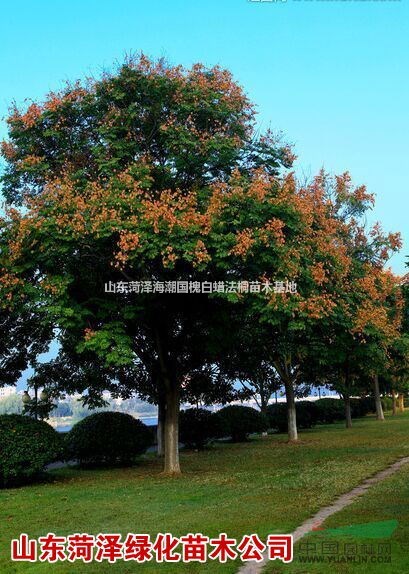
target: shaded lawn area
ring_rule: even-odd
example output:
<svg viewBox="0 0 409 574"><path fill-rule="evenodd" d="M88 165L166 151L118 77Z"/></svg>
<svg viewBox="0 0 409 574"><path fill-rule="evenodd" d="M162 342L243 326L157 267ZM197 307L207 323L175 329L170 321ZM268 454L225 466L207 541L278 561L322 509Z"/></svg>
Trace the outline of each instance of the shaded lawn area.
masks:
<svg viewBox="0 0 409 574"><path fill-rule="evenodd" d="M177 536L199 532L211 537L221 532L240 539L244 534L257 533L264 540L269 533L289 533L302 522L341 493L348 491L369 476L400 457L409 454L409 412L380 422L371 417L355 421L353 430L345 430L341 424L325 426L301 433L299 444L287 444L285 435L276 435L242 444L219 444L204 452L186 452L181 455L183 476L172 479L160 476L160 463L150 456L134 468L105 470L60 469L50 472L51 482L26 487L0 491L0 573L5 574L28 572L32 574L54 572L60 574L68 572L89 573L180 572L193 573L235 573L239 563L220 564L213 561L207 563L171 564L146 563L142 565L129 562L84 564L79 561L70 564L10 563L10 540L24 532L35 538L50 532L60 535L76 533L149 533L154 538L158 532L170 532ZM302 572L310 572L309 567Z"/></svg>
<svg viewBox="0 0 409 574"><path fill-rule="evenodd" d="M406 465L392 476L372 487L348 507L326 520L321 527L325 530L304 537L295 547L295 559L292 564L279 566L271 564L264 572L271 574L325 574L330 571L337 574L365 573L378 574L403 574L409 571L409 465ZM312 562L318 560L322 562Z"/></svg>

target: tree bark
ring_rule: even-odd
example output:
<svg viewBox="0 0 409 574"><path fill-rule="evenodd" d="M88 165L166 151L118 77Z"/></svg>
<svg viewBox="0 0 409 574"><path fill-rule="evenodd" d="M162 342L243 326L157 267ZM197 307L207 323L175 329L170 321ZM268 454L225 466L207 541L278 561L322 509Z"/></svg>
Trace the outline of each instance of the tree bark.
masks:
<svg viewBox="0 0 409 574"><path fill-rule="evenodd" d="M393 388L392 393L392 402L393 400L392 407L392 414L395 415L397 414L397 399L395 390Z"/></svg>
<svg viewBox="0 0 409 574"><path fill-rule="evenodd" d="M165 401L162 397L158 402L158 415L157 438L157 454L159 457L163 457L165 452L165 422L166 406Z"/></svg>
<svg viewBox="0 0 409 574"><path fill-rule="evenodd" d="M170 475L177 475L181 473L179 459L179 421L180 399L180 388L173 370L170 366L168 354L166 346L166 330L163 326L163 320L161 327L156 327L156 339L158 355L161 373L161 387L165 402L164 431L164 465L163 474Z"/></svg>
<svg viewBox="0 0 409 574"><path fill-rule="evenodd" d="M349 394L344 395L345 414L345 418L346 428L352 428L352 422L351 407L351 403Z"/></svg>
<svg viewBox="0 0 409 574"><path fill-rule="evenodd" d="M180 397L180 393L178 385L173 381L168 381L166 392L166 402L165 425L164 433L165 441L164 466L163 473L169 475L176 475L181 473L179 459L179 419Z"/></svg>
<svg viewBox="0 0 409 574"><path fill-rule="evenodd" d="M404 397L403 393L400 393L399 396L399 410L400 412L404 412Z"/></svg>
<svg viewBox="0 0 409 574"><path fill-rule="evenodd" d="M288 436L289 441L298 441L298 435L296 419L296 414L295 397L294 388L291 380L286 380L285 383L286 398L287 406Z"/></svg>
<svg viewBox="0 0 409 574"><path fill-rule="evenodd" d="M267 412L268 400L262 395L260 395L260 411L263 415L267 416Z"/></svg>
<svg viewBox="0 0 409 574"><path fill-rule="evenodd" d="M375 374L373 379L374 387L374 392L376 411L376 416L377 420L384 420L384 414L383 412L381 400L379 386L379 378L377 374Z"/></svg>

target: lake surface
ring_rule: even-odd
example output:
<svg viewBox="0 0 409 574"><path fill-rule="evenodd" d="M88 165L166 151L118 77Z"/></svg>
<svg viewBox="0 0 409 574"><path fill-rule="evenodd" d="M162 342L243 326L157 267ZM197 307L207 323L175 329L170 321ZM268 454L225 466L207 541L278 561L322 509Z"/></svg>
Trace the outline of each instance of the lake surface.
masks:
<svg viewBox="0 0 409 574"><path fill-rule="evenodd" d="M141 420L144 424L148 426L152 426L157 425L157 417L142 417L137 420ZM63 425L61 426L56 426L55 429L59 432L65 433L70 431L73 425Z"/></svg>

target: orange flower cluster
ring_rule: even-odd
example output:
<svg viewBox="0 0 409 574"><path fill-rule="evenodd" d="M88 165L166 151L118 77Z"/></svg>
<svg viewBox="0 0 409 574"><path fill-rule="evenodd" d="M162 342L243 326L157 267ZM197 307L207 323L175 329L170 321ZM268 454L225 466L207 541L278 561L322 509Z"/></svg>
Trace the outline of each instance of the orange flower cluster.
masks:
<svg viewBox="0 0 409 574"><path fill-rule="evenodd" d="M16 106L14 106L7 121L11 124L12 123L18 121L22 123L25 128L29 128L33 127L41 116L42 112L42 107L36 103L31 103L28 107L25 113L21 113Z"/></svg>
<svg viewBox="0 0 409 574"><path fill-rule="evenodd" d="M88 341L93 338L96 333L95 330L94 330L90 328L86 328L84 331L84 340L87 341Z"/></svg>
<svg viewBox="0 0 409 574"><path fill-rule="evenodd" d="M202 240L198 240L195 247L194 254L194 258L195 258L193 262L194 266L198 266L211 260L211 258L209 254L203 241Z"/></svg>
<svg viewBox="0 0 409 574"><path fill-rule="evenodd" d="M29 155L20 160L17 164L19 169L24 170L24 169L28 169L33 166L40 164L43 160L41 157L33 155Z"/></svg>
<svg viewBox="0 0 409 574"><path fill-rule="evenodd" d="M311 271L312 276L316 284L321 286L325 281L326 279L326 274L323 262L319 262L312 266Z"/></svg>
<svg viewBox="0 0 409 574"><path fill-rule="evenodd" d="M43 109L49 111L54 112L60 108L61 106L65 104L79 101L87 95L87 90L81 87L78 81L73 87L69 87L65 90L60 92L50 92L47 96L47 98L44 104Z"/></svg>
<svg viewBox="0 0 409 574"><path fill-rule="evenodd" d="M3 140L0 145L1 145L1 154L5 159L10 161L14 159L16 155L16 149L14 145L10 142Z"/></svg>
<svg viewBox="0 0 409 574"><path fill-rule="evenodd" d="M273 238L275 245L283 245L285 242L285 236L283 230L285 226L284 222L278 218L273 218L266 223L266 224L260 231L260 236L261 240L267 247L270 246L270 241L271 237Z"/></svg>
<svg viewBox="0 0 409 574"><path fill-rule="evenodd" d="M4 270L0 274L0 290L1 294L0 301L0 306L5 307L9 305L12 301L16 290L24 285L24 282L18 277L15 274L9 273Z"/></svg>
<svg viewBox="0 0 409 574"><path fill-rule="evenodd" d="M252 179L248 188L247 193L250 197L253 197L259 201L263 201L271 191L272 179L267 175L263 169L259 169L254 172Z"/></svg>
<svg viewBox="0 0 409 574"><path fill-rule="evenodd" d="M210 195L209 199L206 213L208 220L204 230L209 231L209 226L211 223L222 211L229 193L229 188L227 183L223 182L213 183L210 187Z"/></svg>
<svg viewBox="0 0 409 574"><path fill-rule="evenodd" d="M165 268L169 268L173 267L174 264L177 259L177 256L172 246L167 246L163 252L162 253L162 258L163 264Z"/></svg>
<svg viewBox="0 0 409 574"><path fill-rule="evenodd" d="M248 253L255 242L254 233L252 229L246 229L239 231L236 235L236 243L234 247L230 250L230 254L235 255L241 257L245 257Z"/></svg>
<svg viewBox="0 0 409 574"><path fill-rule="evenodd" d="M121 230L120 233L120 237L118 243L119 250L115 256L116 262L116 267L123 268L129 257L129 254L134 251L138 247L140 240L139 234L131 231Z"/></svg>
<svg viewBox="0 0 409 574"><path fill-rule="evenodd" d="M184 195L177 191L166 190L161 192L158 199L144 199L142 202L142 215L146 221L152 225L154 233L158 234L164 226L170 233L175 226L183 229L187 229L196 226L204 231L208 228L208 217L200 213L197 208L197 197L195 193L191 193Z"/></svg>
<svg viewBox="0 0 409 574"><path fill-rule="evenodd" d="M302 313L306 313L310 319L319 320L330 315L332 311L336 305L335 301L327 294L311 296L299 302L299 309Z"/></svg>

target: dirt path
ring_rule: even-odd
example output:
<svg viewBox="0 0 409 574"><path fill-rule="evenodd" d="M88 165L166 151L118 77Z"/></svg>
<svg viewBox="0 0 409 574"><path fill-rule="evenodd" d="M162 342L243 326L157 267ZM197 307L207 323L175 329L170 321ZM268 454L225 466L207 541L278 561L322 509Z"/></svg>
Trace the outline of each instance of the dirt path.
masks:
<svg viewBox="0 0 409 574"><path fill-rule="evenodd" d="M321 509L312 517L300 525L292 534L295 543L308 533L319 528L322 523L330 516L341 510L356 500L359 496L363 494L373 485L392 475L403 466L409 463L409 456L400 459L383 470L374 475L347 493L342 495L331 504ZM238 574L260 574L263 568L268 563L267 554L263 561L257 564L253 563L244 564L238 571Z"/></svg>

